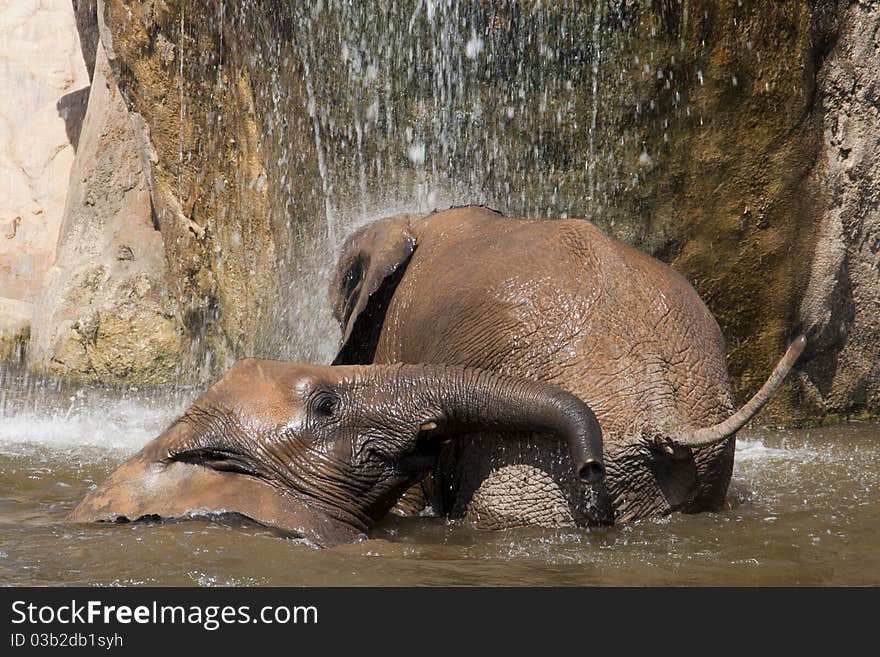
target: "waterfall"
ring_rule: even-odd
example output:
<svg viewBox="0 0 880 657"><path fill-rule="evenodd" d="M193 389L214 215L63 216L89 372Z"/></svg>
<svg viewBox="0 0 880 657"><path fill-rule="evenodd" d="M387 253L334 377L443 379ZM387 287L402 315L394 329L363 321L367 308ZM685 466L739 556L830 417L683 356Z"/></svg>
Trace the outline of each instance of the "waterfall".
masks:
<svg viewBox="0 0 880 657"><path fill-rule="evenodd" d="M341 242L355 227L374 218L402 211L426 211L462 204L486 204L511 215L534 217L578 217L602 219L602 201L598 198L597 131L602 129L599 98L600 42L605 29L602 1L544 3L413 0L351 2L326 0L316 3L287 3L273 19L286 28L262 33L288 43L264 45L261 53L283 53L267 66L279 66L272 93L283 98L272 111L286 113L298 92L306 95L309 136L291 134L288 115L270 116L268 133L279 142L278 170L268 172L270 179L289 181L278 194L302 194L302 184L312 185L313 210L323 215L313 228L288 245L287 306L274 310L278 326L286 326L269 350L291 359L328 359L338 335L328 314L314 306L326 303L326 280ZM311 181L287 170L306 141L315 154L316 178ZM299 204L291 198L276 200L275 208L290 208ZM300 66L285 65L298 59Z"/></svg>
<svg viewBox="0 0 880 657"><path fill-rule="evenodd" d="M452 0L426 0L354 3L329 0L292 11L293 33L297 35L297 55L304 64L310 114L313 119L323 189L330 218L361 221L368 212L399 201L424 210L449 204L488 203L503 211L530 216L601 215L601 207L593 207L600 56L598 45L603 28L601 0L591 3L460 2Z"/></svg>

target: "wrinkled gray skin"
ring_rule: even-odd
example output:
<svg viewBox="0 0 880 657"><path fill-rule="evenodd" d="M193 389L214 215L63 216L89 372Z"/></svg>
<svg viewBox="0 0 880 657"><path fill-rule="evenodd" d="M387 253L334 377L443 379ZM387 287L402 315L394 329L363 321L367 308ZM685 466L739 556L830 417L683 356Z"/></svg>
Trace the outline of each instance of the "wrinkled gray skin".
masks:
<svg viewBox="0 0 880 657"><path fill-rule="evenodd" d="M588 486L598 486L603 476L601 431L591 410L580 400L554 386L462 367L413 365L321 366L248 359L237 363L161 435L125 463L79 504L70 517L75 521L127 521L236 513L325 547L353 541L384 516L404 491L422 478L435 461L442 446L457 435L477 430L534 430L548 432L565 442L574 474Z"/></svg>
<svg viewBox="0 0 880 657"><path fill-rule="evenodd" d="M717 323L688 282L668 266L606 235L589 222L578 220L530 221L507 218L485 208L468 206L423 216L402 215L377 221L354 233L344 245L330 288L331 303L344 335L335 363L439 363L475 367L555 384L590 404L602 427L607 478L600 490L590 490L572 474L570 459L558 441L539 439L533 434L472 433L459 436L441 454L423 488L410 490L397 508L408 513L421 508L425 497L437 512L457 517L466 515L482 527L610 523L677 511L693 513L722 507L733 467L736 431L768 400L804 347L802 338L792 345L763 389L736 414L727 374L724 341Z"/></svg>

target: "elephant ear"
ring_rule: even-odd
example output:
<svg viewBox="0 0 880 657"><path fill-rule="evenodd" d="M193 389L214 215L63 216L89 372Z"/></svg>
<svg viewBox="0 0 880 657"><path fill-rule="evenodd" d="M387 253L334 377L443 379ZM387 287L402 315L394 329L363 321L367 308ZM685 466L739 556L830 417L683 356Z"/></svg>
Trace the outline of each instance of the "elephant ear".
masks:
<svg viewBox="0 0 880 657"><path fill-rule="evenodd" d="M406 214L382 219L367 225L351 235L344 244L331 281L329 293L333 313L342 331L341 345L333 364L368 364L372 361L390 301L416 246L416 238L411 229L410 220L418 216Z"/></svg>

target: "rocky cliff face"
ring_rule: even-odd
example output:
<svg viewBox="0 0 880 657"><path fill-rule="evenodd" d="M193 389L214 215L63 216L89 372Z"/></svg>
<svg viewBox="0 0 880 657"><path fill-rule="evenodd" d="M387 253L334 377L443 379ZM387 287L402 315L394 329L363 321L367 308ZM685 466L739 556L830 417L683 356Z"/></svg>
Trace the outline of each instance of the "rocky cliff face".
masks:
<svg viewBox="0 0 880 657"><path fill-rule="evenodd" d="M49 375L74 379L96 379L109 382L167 383L176 381L186 348L177 319L177 306L167 289L167 268L161 234L153 222L149 188L138 152L128 111L114 81L102 46L97 45L94 74L65 207L55 262L47 274L32 326L29 354L30 368Z"/></svg>
<svg viewBox="0 0 880 657"><path fill-rule="evenodd" d="M799 308L800 321L809 328L813 346L810 360L804 364L800 378L807 408L844 413L866 408L876 413L880 407L880 157L880 5L874 2L854 2L841 9L839 35L817 75L814 112L821 117L821 148L807 183L819 201L811 214L818 215L818 226L807 252L812 252L809 280Z"/></svg>
<svg viewBox="0 0 880 657"><path fill-rule="evenodd" d="M323 299L322 274L347 226L407 194L419 205L480 201L512 214L588 216L605 229L669 262L691 280L717 317L728 343L734 387L742 400L758 388L793 332L806 331L812 345L797 374L769 410L775 419L880 410L880 312L878 182L879 9L873 2L740 3L735 0L535 6L517 2L315 6L272 2L208 3L191 0L103 0L92 15L89 1L75 3L87 61L97 32L108 63L96 46L95 78L108 92L93 92L96 127L115 117L116 129L91 128L90 149L76 165L59 252L35 326L35 367L108 380L167 380L171 377L211 378L236 357L250 355L325 360L336 336Z"/></svg>
<svg viewBox="0 0 880 657"><path fill-rule="evenodd" d="M314 154L304 147L292 162L280 161L280 144L293 149L309 134L305 95L296 59L282 54L291 45L282 16L271 11L272 3L136 2L99 2L100 34L116 78L130 109L139 154L150 186L154 217L163 239L171 290L191 350L189 363L202 378L213 376L243 354L279 355L279 307L286 307L286 273L296 234L306 232L316 216L309 196L318 178ZM294 86L281 93L274 81L280 66ZM260 38L241 37L258 33Z"/></svg>
<svg viewBox="0 0 880 657"><path fill-rule="evenodd" d="M609 223L623 226L628 239L667 261L688 277L717 318L728 345L729 365L738 399L744 400L760 386L787 342L799 328L798 304L810 265L800 254L811 251L818 218L815 208L819 191L806 182L819 150L821 117L815 110L815 78L818 65L834 34L833 18L823 13L821 3L752 3L699 1L656 3L656 10L627 17L616 36L620 84L625 100L608 108L622 140L606 143L600 152L612 154L604 163ZM790 385L772 401L769 412L783 418L799 413L799 391Z"/></svg>
<svg viewBox="0 0 880 657"><path fill-rule="evenodd" d="M73 13L69 0L0 0L0 123L0 296L33 303L38 294L46 271L53 260L79 128L85 109L89 80L82 56Z"/></svg>
<svg viewBox="0 0 880 657"><path fill-rule="evenodd" d="M607 141L604 179L610 200L604 221L621 227L624 237L670 262L688 276L717 317L727 340L733 384L741 400L758 388L785 341L798 331L806 331L811 344L792 383L772 402L769 412L778 419L879 408L880 374L877 358L880 283L876 243L880 236L877 209L877 99L880 17L876 3L800 2L791 3L675 2L655 3L657 11L630 16L617 35L617 54L627 53L615 68L626 103L611 102L607 115L623 136L617 145Z"/></svg>
<svg viewBox="0 0 880 657"><path fill-rule="evenodd" d="M640 217L632 240L668 260L691 279L716 316L727 339L734 386L741 400L760 385L782 345L796 330L807 333L810 345L790 386L770 404L770 415L779 418L879 410L880 372L878 365L880 272L877 191L877 104L880 14L876 3L832 2L749 4L734 2L660 3L654 19L640 20L632 30L646 40L655 33L649 56L654 62L635 75L629 66L621 79L645 117L612 112L625 132L623 162L629 162L629 186L611 188L610 216ZM635 160L639 146L651 162L646 168Z"/></svg>

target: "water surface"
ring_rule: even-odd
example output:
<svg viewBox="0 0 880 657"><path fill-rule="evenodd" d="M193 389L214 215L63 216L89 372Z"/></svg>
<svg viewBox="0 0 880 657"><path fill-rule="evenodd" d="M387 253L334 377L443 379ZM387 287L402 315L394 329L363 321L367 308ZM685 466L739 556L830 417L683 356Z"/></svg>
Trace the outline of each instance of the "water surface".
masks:
<svg viewBox="0 0 880 657"><path fill-rule="evenodd" d="M722 512L644 520L621 527L597 529L524 529L490 533L438 518L388 519L363 543L319 551L242 519L228 518L222 522L192 521L160 525L77 525L64 522L64 517L90 489L184 409L198 392L186 389L152 392L76 387L33 379L13 370L0 368L0 585L738 585L879 585L880 573L880 424L853 423L827 428L741 432L728 508Z"/></svg>

